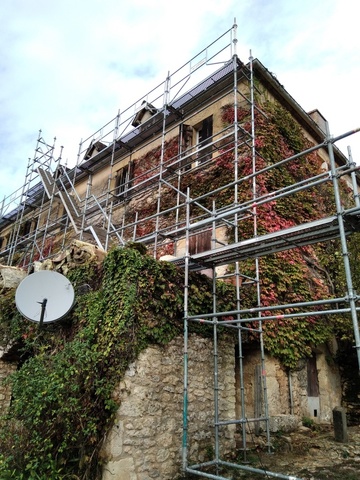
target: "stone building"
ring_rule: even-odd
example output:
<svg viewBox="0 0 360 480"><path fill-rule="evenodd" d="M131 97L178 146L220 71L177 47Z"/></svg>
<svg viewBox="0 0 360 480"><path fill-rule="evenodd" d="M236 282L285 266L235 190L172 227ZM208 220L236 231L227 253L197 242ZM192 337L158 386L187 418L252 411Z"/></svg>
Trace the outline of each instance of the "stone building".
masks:
<svg viewBox="0 0 360 480"><path fill-rule="evenodd" d="M148 348L128 370L115 394L121 405L116 415L113 427L106 440L104 447L104 455L107 460L104 466L103 480L130 478L175 478L181 470L181 449L183 404L183 339L179 336L165 348L156 347ZM189 344L189 357L191 361L189 368L189 461L199 463L211 460L215 441L213 426L214 407L213 402L213 341L192 334ZM297 429L303 417L314 418L314 412L310 410L306 362L289 375L274 358L266 358L268 396L271 434L290 432ZM235 342L225 342L221 347L219 374L220 382L220 394L219 407L222 420L231 422L221 428L220 456L234 458L242 447L241 431L232 422L234 418L241 418L241 403L239 386L236 381ZM325 352L319 351L317 357L320 395L317 399L322 411L315 414L322 423L332 423L332 409L341 402L341 386L337 366L326 363ZM254 350L245 356L246 400L246 412L251 419L257 414L254 399L257 388L257 373L262 361ZM260 436L254 434L251 424L247 425L247 445L249 449L260 441L266 442L265 425L260 421Z"/></svg>
<svg viewBox="0 0 360 480"><path fill-rule="evenodd" d="M333 344L309 344L310 354L290 370L264 350L261 339L264 319L285 322L298 317L309 319L307 327L311 332L311 323L331 312L335 303L352 316L357 351L360 347L354 296L349 291L337 298L313 246L339 239L346 263L346 237L359 229L358 177L353 163L336 148L337 138L331 137L326 121L317 109L307 114L257 58L244 63L236 54L236 26L167 79L80 144L76 167L66 168L55 154L55 145L49 145L39 136L34 159L30 159L22 192L4 200L0 218L1 262L31 270L35 262L51 259L76 239L91 243L101 250L131 242L141 242L155 258L172 262L183 268L185 280L184 318L189 322L213 324L215 334L212 340L195 337L176 339L163 350L153 347L142 353L121 381L117 392L121 405L112 431L104 448L108 459L103 479L173 478L182 466L192 473L191 463L200 464L246 446L250 433L264 432L268 445L271 431L293 428L304 416L320 422L330 422L332 409L341 403L341 388L338 368L332 359ZM216 306L217 290L214 282L213 311L189 316L186 300L192 292L187 278L190 271L200 272L212 278L232 283L236 289L237 311L218 312ZM237 329L238 343L216 342L223 328ZM297 284L286 280L287 267L299 262L303 272ZM258 350L248 350L246 339L255 333L260 337ZM266 274L275 257L278 263L271 282ZM189 357L183 358L184 342L189 344ZM347 288L351 288L351 275L346 268ZM187 429L181 428L184 417L189 424ZM184 388L184 368L189 388Z"/></svg>

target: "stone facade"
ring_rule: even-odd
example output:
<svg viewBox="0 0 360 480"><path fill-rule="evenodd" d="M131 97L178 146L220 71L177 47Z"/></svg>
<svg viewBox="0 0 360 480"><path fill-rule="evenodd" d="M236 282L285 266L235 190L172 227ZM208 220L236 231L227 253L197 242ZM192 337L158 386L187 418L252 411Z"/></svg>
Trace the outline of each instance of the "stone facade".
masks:
<svg viewBox="0 0 360 480"><path fill-rule="evenodd" d="M341 405L342 391L339 370L328 351L326 346L316 349L316 365L319 390L319 396L315 399L318 407L316 413L312 407L313 403L313 397L309 397L308 390L308 383L307 360L301 361L296 369L289 372L274 358L266 356L265 360L266 370L266 382L269 412L270 417L288 416L288 420L291 425L294 421L293 416L297 417L300 423L303 417L307 417L317 423L330 424L332 420L332 411L334 407ZM256 351L249 351L244 356L244 367L246 410L246 417L255 416L254 407L256 402L255 397L255 376L256 368L260 363L260 354Z"/></svg>
<svg viewBox="0 0 360 480"><path fill-rule="evenodd" d="M183 380L183 337L179 336L164 347L154 345L147 348L129 368L114 394L120 405L115 417L114 423L104 443L102 455L106 462L103 471L103 480L142 480L154 478L175 479L180 477L182 468ZM283 368L276 359L266 356L266 382L271 432L290 432L296 430L304 416L318 423L332 423L332 409L341 404L341 386L339 373L325 346L316 350L316 364L319 386L318 411L315 418L309 402L307 360L300 362L297 369L290 372ZM213 459L214 441L214 364L212 339L192 334L189 339L188 374L188 458L191 464ZM242 410L238 377L237 354L233 340L227 337L219 341L219 418L224 421L241 417ZM263 413L264 401L260 397L260 407L256 412L256 391L260 369L260 353L255 350L244 351L243 361L245 417L251 419ZM241 430L233 425L220 427L220 454L222 458L236 451L236 446L241 444ZM5 414L10 404L11 390L1 381L16 370L16 362L0 360L0 412ZM255 424L250 422L246 427L248 433ZM260 436L265 427L260 423ZM248 440L254 439L252 432Z"/></svg>
<svg viewBox="0 0 360 480"><path fill-rule="evenodd" d="M25 277L27 275L26 271L20 269L20 268L8 266L0 264L0 289L7 289L16 288L19 284Z"/></svg>
<svg viewBox="0 0 360 480"><path fill-rule="evenodd" d="M150 346L130 367L115 394L121 403L115 419L114 425L105 442L104 455L108 460L104 468L103 480L143 480L151 478L173 479L181 473L181 465L183 402L183 337L178 337L165 347ZM214 444L213 433L213 369L212 340L193 335L189 338L189 362L188 450L191 461L200 461L208 460ZM220 346L219 369L219 414L221 421L235 418L235 386L234 373L235 365L234 344L230 339ZM221 454L229 453L235 446L235 427L232 425L221 428Z"/></svg>
<svg viewBox="0 0 360 480"><path fill-rule="evenodd" d="M106 462L103 473L103 480L142 480L154 478L175 479L181 474L181 459L183 411L183 337L178 337L165 347L151 346L129 367L115 394L120 404L113 426L106 439L103 450ZM331 413L333 408L341 403L341 389L338 368L328 360L326 346L316 352L316 360L319 382L319 410L315 419L309 405L307 361L300 362L298 369L289 373L273 358L266 356L266 384L269 404L270 432L286 432L296 430L304 416L320 423L331 423ZM189 339L189 370L188 449L191 464L213 459L214 436L213 429L214 402L213 379L214 372L212 340L193 335ZM235 347L233 340L228 339L220 343L219 374L219 420L227 420L241 417L241 403L238 386ZM260 362L259 352L251 351L244 354L245 413L247 418L255 418L256 386ZM220 429L220 456L225 455L235 451L239 433L232 424ZM260 408L263 412L264 404L262 397ZM247 431L255 424L247 424Z"/></svg>

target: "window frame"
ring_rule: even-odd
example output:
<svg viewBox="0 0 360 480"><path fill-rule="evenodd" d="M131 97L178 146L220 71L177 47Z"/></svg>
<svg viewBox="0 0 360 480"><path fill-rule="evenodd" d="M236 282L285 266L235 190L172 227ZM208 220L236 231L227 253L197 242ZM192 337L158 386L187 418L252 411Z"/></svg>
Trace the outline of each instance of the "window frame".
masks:
<svg viewBox="0 0 360 480"><path fill-rule="evenodd" d="M202 120L195 128L196 132L196 151L197 149L196 158L196 165L200 165L212 159L212 141L214 133L213 130L213 115L210 115Z"/></svg>
<svg viewBox="0 0 360 480"><path fill-rule="evenodd" d="M115 176L115 183L114 187L113 194L119 201L123 201L129 198L129 189L131 188L133 179L133 162L129 162L129 163L117 170Z"/></svg>

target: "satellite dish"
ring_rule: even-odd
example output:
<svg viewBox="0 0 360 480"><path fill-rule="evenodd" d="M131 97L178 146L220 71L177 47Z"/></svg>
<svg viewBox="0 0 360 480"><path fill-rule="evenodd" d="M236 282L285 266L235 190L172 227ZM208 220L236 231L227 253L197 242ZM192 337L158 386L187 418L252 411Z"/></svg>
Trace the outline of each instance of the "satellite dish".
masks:
<svg viewBox="0 0 360 480"><path fill-rule="evenodd" d="M15 299L17 308L22 315L30 321L39 322L40 326L44 323L50 323L61 319L70 311L74 303L74 290L70 281L60 273L48 270L43 270L29 275L23 279L16 290Z"/></svg>

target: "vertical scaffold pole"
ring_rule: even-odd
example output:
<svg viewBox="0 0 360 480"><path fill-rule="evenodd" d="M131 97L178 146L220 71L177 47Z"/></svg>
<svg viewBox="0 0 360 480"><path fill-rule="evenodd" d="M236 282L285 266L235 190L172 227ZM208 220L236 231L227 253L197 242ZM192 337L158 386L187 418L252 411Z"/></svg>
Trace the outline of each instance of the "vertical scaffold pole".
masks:
<svg viewBox="0 0 360 480"><path fill-rule="evenodd" d="M257 181L256 173L257 169L256 160L256 148L255 137L256 133L255 128L255 109L254 86L253 59L251 51L250 52L249 62L250 68L250 80L251 112L252 154L253 182L252 186L253 194L253 216L254 226L253 233L255 238L258 234L257 215ZM264 397L264 413L266 425L266 431L268 451L270 452L270 441L269 418L269 413L267 393L267 385L265 363L265 354L263 336L262 320L259 321L260 340L261 370L261 385ZM260 273L259 264L259 259L257 256L255 259L256 285L258 307L261 306Z"/></svg>
<svg viewBox="0 0 360 480"><path fill-rule="evenodd" d="M353 161L351 149L349 146L347 147L349 160L349 165L352 170L351 173L352 184L353 190L353 194L356 207L360 207L360 200L359 196L358 187L356 176L354 168L356 167L356 163Z"/></svg>
<svg viewBox="0 0 360 480"><path fill-rule="evenodd" d="M234 205L238 205L239 201L238 183L239 175L239 149L238 144L239 140L238 135L239 130L238 117L238 86L237 63L237 55L236 51L237 39L236 33L237 29L236 21L235 20L233 30L234 30L233 47L233 63L234 81L233 88L234 110L234 184ZM239 354L237 359L239 367L239 377L238 379L240 392L241 410L241 424L242 438L243 460L246 461L247 452L246 451L246 425L245 420L246 416L245 395L243 355L243 348L242 344L243 340L241 321L241 314L237 313L237 318L239 322L237 326L238 330L238 344ZM236 301L237 309L239 312L241 308L240 293L240 269L239 262L235 262ZM239 243L238 215L234 214L234 239L235 243Z"/></svg>
<svg viewBox="0 0 360 480"><path fill-rule="evenodd" d="M349 302L353 326L356 352L358 361L359 372L360 374L360 338L359 327L356 308L356 294L353 287L352 277L348 251L345 231L343 213L343 209L341 203L341 199L336 170L336 166L333 147L332 138L330 134L329 125L330 124L326 123L326 132L328 144L328 149L332 181L333 185L336 208L340 237L347 287L348 302Z"/></svg>
<svg viewBox="0 0 360 480"><path fill-rule="evenodd" d="M166 121L167 112L167 108L169 100L170 90L170 81L171 83L170 75L169 71L165 82L165 86L163 98L163 117L162 128L161 151L160 161L159 180L158 186L157 205L157 212L155 224L155 231L154 250L153 255L155 259L157 254L158 239L160 219L161 207L161 196L163 185L164 158L165 150Z"/></svg>
<svg viewBox="0 0 360 480"><path fill-rule="evenodd" d="M116 142L118 135L121 116L119 109L116 117L113 134L113 140L111 157L110 166L110 170L108 178L108 186L106 194L106 198L105 211L108 213L107 218L106 226L106 230L105 251L107 251L109 244L112 221L113 209L114 203L112 193L114 174L115 154L116 146ZM128 185L124 188L128 189ZM131 155L130 160L131 162Z"/></svg>
<svg viewBox="0 0 360 480"><path fill-rule="evenodd" d="M218 363L219 365L218 350L218 317L214 314L213 321L213 346L214 368L214 428L215 446L214 451L215 455L216 469L217 469L216 474L218 474L218 467L220 458L219 437L219 371ZM216 271L214 265L213 270L213 312L216 313L217 309L216 294L217 296L216 287Z"/></svg>
<svg viewBox="0 0 360 480"><path fill-rule="evenodd" d="M186 219L185 260L184 283L184 335L183 370L184 374L183 383L183 432L182 451L183 471L186 471L188 464L187 454L188 446L188 440L187 436L188 432L188 306L189 284L189 237L190 207L190 188L187 189L186 206Z"/></svg>

